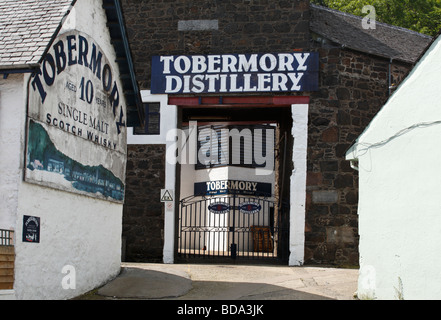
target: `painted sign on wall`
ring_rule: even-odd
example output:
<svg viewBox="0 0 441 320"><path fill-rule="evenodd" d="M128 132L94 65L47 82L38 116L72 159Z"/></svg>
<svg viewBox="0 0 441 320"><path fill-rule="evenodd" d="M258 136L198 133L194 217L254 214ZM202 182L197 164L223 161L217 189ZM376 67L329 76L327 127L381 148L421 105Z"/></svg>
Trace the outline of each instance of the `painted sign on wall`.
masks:
<svg viewBox="0 0 441 320"><path fill-rule="evenodd" d="M152 69L151 90L152 94L180 94L260 92L285 92L318 91L318 76L319 66L318 52L294 52L294 53L238 54L179 56L153 56L152 61Z"/></svg>
<svg viewBox="0 0 441 320"><path fill-rule="evenodd" d="M116 58L107 55L90 36L75 30L61 35L53 42L52 47L47 53L38 72L31 79L29 87L28 135L25 179L29 182L118 202L122 202L124 197L126 138L126 108L120 85L119 74L114 62Z"/></svg>

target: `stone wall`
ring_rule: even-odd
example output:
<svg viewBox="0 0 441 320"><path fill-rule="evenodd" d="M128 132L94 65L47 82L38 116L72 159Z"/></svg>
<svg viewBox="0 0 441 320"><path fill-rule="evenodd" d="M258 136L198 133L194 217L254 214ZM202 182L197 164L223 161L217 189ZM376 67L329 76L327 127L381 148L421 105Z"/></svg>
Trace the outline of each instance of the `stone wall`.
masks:
<svg viewBox="0 0 441 320"><path fill-rule="evenodd" d="M345 159L345 153L388 98L389 92L389 60L334 46L314 42L309 31L309 6L307 0L265 0L183 1L152 1L122 0L122 4L137 77L141 89L150 89L150 58L155 55L175 55L280 52L291 52L296 49L308 51L317 50L320 55L320 92L301 94L312 96L309 111L308 164L305 238L305 263L348 265L358 265L358 221L357 210L358 196L357 173ZM395 62L392 66L392 84L397 84L404 78L411 66ZM140 227L132 227L134 236L125 225L125 234L129 237L141 236ZM153 181L145 181L138 175L133 183L160 184L155 177ZM140 216L152 208L144 197L144 207L147 203L150 208L133 210ZM129 151L129 165L135 166L136 154ZM192 26L189 21L198 19L208 20ZM139 191L128 179L127 189L133 188L134 193ZM130 206L134 206L129 195L124 215ZM148 250L149 246L143 246L139 242L137 251ZM157 206L157 187L151 203ZM159 218L159 209L155 209L156 214ZM132 170L128 168L129 179ZM163 237L158 234L157 241Z"/></svg>
<svg viewBox="0 0 441 320"><path fill-rule="evenodd" d="M193 1L177 0L121 0L122 6L137 79L140 89L150 89L151 67L152 56L161 55L182 55L236 53L289 52L295 49L307 49L309 45L309 2L305 0L231 0L213 1L197 0ZM159 161L161 151L150 145L142 146L129 146L126 188L126 200L124 211L123 235L126 243L125 261L143 261L162 260L163 231L163 210L157 193L164 185L164 177L162 167L160 172L161 180L155 175L156 169L150 167L152 161ZM204 20L196 23L192 20ZM165 166L165 158L161 162Z"/></svg>
<svg viewBox="0 0 441 320"><path fill-rule="evenodd" d="M163 205L160 201L160 189L164 189L165 173L165 145L128 145L128 154L125 203L123 214L123 229L122 234L125 244L123 261L132 262L162 262L164 238L164 210Z"/></svg>
<svg viewBox="0 0 441 320"><path fill-rule="evenodd" d="M150 89L150 73L151 57L155 55L178 55L239 53L282 52L309 47L309 2L305 0L231 0L213 1L197 0L193 1L177 0L173 1L161 0L150 0L146 1L132 0L121 0L138 82L141 89ZM209 20L205 23L188 24L192 20Z"/></svg>
<svg viewBox="0 0 441 320"><path fill-rule="evenodd" d="M320 55L320 91L312 94L309 115L307 194L305 237L305 263L358 265L358 174L345 159L345 153L389 97L389 60L337 47L316 45ZM395 63L391 67L392 74L391 83L396 85L402 81L409 70L411 65Z"/></svg>

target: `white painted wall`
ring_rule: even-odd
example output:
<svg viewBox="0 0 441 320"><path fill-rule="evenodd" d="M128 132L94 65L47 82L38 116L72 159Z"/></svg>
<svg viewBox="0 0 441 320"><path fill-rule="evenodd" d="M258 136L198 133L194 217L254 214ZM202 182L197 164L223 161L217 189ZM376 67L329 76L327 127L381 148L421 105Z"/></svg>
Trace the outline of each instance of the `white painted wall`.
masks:
<svg viewBox="0 0 441 320"><path fill-rule="evenodd" d="M24 137L25 109L24 99L25 95L24 88L25 77L21 74L10 75L7 79L0 78L0 151L0 164L0 204L0 229L17 230L15 225L18 203L18 191L21 180L20 164L22 155ZM0 290L0 300L7 300L16 299L15 290Z"/></svg>
<svg viewBox="0 0 441 320"><path fill-rule="evenodd" d="M153 102L160 102L160 135L134 135L131 127L128 130L127 144L166 144L166 150L172 149L174 142L172 141L167 141L167 133L171 132L177 128L177 106L168 105L168 95L151 95L149 90L143 90L141 93L142 103ZM173 205L169 210L166 210L164 226L164 238L163 261L165 263L174 263L174 256L175 218L174 202ZM176 172L176 164L172 163L166 161L165 172L165 184L164 188L175 190ZM160 197L160 190L158 190L158 197Z"/></svg>
<svg viewBox="0 0 441 320"><path fill-rule="evenodd" d="M15 282L14 287L18 299L68 299L93 289L103 284L118 274L120 270L121 250L122 205L95 199L90 197L63 192L26 183L22 183L20 188L16 229L16 243ZM41 226L40 243L26 243L20 240L23 220L23 215L32 215L40 217ZM76 289L63 289L62 282L64 277L73 275L73 273L62 273L62 268L67 265L75 267Z"/></svg>
<svg viewBox="0 0 441 320"><path fill-rule="evenodd" d="M26 95L24 91L25 77L21 74L9 75L7 79L0 78L0 162L1 164L0 169L0 229L14 230L18 203L18 189L21 182L21 169L19 165L22 159L24 144L25 110L25 99Z"/></svg>
<svg viewBox="0 0 441 320"><path fill-rule="evenodd" d="M441 249L441 201L440 192L441 170L440 162L441 156L440 138L441 134L441 91L439 87L441 71L441 38L438 38L433 45L359 138L355 145L347 154L347 159L358 159L360 194L359 199L360 273L358 287L358 297L368 299L441 299L441 257L439 253Z"/></svg>
<svg viewBox="0 0 441 320"><path fill-rule="evenodd" d="M274 173L267 175L256 175L256 169L230 166L218 167L207 169L196 170L194 164L181 165L181 188L180 199L190 196L194 194L194 183L221 180L237 180L270 183L272 184L272 194L274 194L274 189L275 177Z"/></svg>
<svg viewBox="0 0 441 320"><path fill-rule="evenodd" d="M0 169L0 193L2 206L0 206L0 228L11 228L15 230L15 249L16 253L14 290L16 299L66 299L74 297L99 286L117 275L120 271L121 251L122 213L123 205L23 182L25 128L28 75L11 75L6 79L0 79L0 159L2 165ZM109 57L115 56L106 25L106 18L101 1L78 0L73 11L65 22L62 32L75 29L90 35ZM40 243L22 243L22 227L24 215L38 216L41 220ZM75 284L75 288L64 289L62 285L64 277L70 277L70 284ZM66 265L74 267L66 273L61 272Z"/></svg>
<svg viewBox="0 0 441 320"><path fill-rule="evenodd" d="M293 157L292 159L294 167L291 177L290 184L290 238L289 245L290 249L289 266L298 266L304 264L304 256L305 236L304 231L305 227L306 193L307 156L308 120L309 104L296 104L291 106L293 122L292 133L294 141L293 150Z"/></svg>

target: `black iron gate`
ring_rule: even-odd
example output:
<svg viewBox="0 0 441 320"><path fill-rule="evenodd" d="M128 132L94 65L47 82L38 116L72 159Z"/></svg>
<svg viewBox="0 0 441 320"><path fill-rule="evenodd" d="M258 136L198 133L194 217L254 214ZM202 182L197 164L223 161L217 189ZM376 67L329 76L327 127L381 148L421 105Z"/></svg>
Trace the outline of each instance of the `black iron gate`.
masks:
<svg viewBox="0 0 441 320"><path fill-rule="evenodd" d="M249 196L234 194L227 195L207 196L191 196L180 201L179 231L178 244L178 259L211 258L252 259L276 260L287 261L289 251L288 243L289 235L289 207L273 197Z"/></svg>

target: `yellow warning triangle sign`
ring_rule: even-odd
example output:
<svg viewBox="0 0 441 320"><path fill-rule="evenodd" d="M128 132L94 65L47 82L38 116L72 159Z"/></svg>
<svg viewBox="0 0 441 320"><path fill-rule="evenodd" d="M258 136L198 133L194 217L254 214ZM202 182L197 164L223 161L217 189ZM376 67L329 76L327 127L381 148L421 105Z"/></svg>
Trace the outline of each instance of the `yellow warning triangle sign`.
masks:
<svg viewBox="0 0 441 320"><path fill-rule="evenodd" d="M169 190L165 190L165 191L162 196L161 199L161 201L173 201L173 198Z"/></svg>

